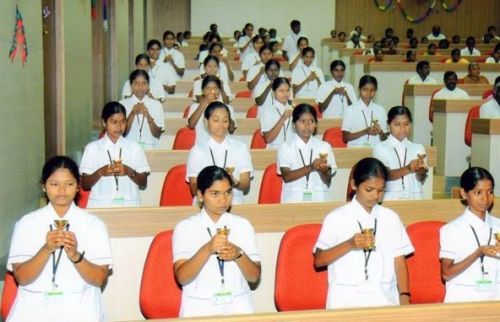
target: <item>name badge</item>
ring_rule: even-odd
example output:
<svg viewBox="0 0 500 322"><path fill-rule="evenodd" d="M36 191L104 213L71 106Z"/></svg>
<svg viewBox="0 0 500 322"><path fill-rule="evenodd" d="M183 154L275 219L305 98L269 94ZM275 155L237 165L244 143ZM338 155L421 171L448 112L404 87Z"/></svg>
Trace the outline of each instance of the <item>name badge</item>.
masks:
<svg viewBox="0 0 500 322"><path fill-rule="evenodd" d="M55 288L50 291L45 293L44 292L44 297L43 304L46 305L51 305L60 304L62 303L63 293L62 291L57 288Z"/></svg>
<svg viewBox="0 0 500 322"><path fill-rule="evenodd" d="M313 195L312 191L308 190L304 190L302 196L302 201L307 202L311 202L312 200L312 195Z"/></svg>
<svg viewBox="0 0 500 322"><path fill-rule="evenodd" d="M483 278L476 280L475 284L476 290L476 291L481 292L485 292L492 291L493 289L493 284L492 280L484 278Z"/></svg>
<svg viewBox="0 0 500 322"><path fill-rule="evenodd" d="M231 304L233 303L233 299L232 292L227 290L220 290L222 291L215 292L213 295L213 304L216 305L220 305Z"/></svg>
<svg viewBox="0 0 500 322"><path fill-rule="evenodd" d="M366 281L366 280L358 284L357 289L358 293L363 294L371 294L375 293L376 287L374 283L370 281Z"/></svg>
<svg viewBox="0 0 500 322"><path fill-rule="evenodd" d="M120 194L115 194L112 201L113 202L113 206L124 206L125 202L125 198L124 196Z"/></svg>

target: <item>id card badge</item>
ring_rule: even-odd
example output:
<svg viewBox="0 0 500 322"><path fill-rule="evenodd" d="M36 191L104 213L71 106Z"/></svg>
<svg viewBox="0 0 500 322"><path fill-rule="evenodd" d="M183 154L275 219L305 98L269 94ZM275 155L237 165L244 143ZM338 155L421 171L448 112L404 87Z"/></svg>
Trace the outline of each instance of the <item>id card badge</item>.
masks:
<svg viewBox="0 0 500 322"><path fill-rule="evenodd" d="M493 290L493 281L489 279L485 278L482 278L475 281L475 283L476 291L481 292L488 292Z"/></svg>
<svg viewBox="0 0 500 322"><path fill-rule="evenodd" d="M302 196L302 201L305 202L312 202L312 195L313 195L312 191L311 191L307 189L303 191Z"/></svg>
<svg viewBox="0 0 500 322"><path fill-rule="evenodd" d="M213 304L216 305L220 305L231 304L233 303L233 299L232 292L228 290L221 289L213 294Z"/></svg>
<svg viewBox="0 0 500 322"><path fill-rule="evenodd" d="M375 293L376 287L374 283L370 281L365 280L365 281L360 282L357 287L358 293L363 294L371 294Z"/></svg>
<svg viewBox="0 0 500 322"><path fill-rule="evenodd" d="M124 206L125 204L125 197L122 195L118 193L113 196L113 206Z"/></svg>
<svg viewBox="0 0 500 322"><path fill-rule="evenodd" d="M61 290L56 287L54 287L51 291L44 293L44 302L43 300L44 305L55 305L60 304L62 303L63 293Z"/></svg>

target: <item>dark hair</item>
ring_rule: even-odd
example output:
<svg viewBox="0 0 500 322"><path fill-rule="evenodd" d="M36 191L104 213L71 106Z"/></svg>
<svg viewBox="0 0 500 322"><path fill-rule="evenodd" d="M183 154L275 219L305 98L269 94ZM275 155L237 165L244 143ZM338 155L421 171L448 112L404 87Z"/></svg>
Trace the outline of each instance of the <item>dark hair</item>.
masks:
<svg viewBox="0 0 500 322"><path fill-rule="evenodd" d="M292 114L292 123L296 123L303 114L309 113L313 115L316 124L318 122L316 110L309 104L305 103L301 103L294 108Z"/></svg>
<svg viewBox="0 0 500 322"><path fill-rule="evenodd" d="M443 78L445 82L447 78L451 76L453 76L458 77L455 71L447 71L444 73L444 77Z"/></svg>
<svg viewBox="0 0 500 322"><path fill-rule="evenodd" d="M411 123L412 121L412 116L410 110L405 106L394 106L389 110L388 115L387 123L389 124L398 116L402 115L406 115Z"/></svg>
<svg viewBox="0 0 500 322"><path fill-rule="evenodd" d="M453 56L455 54L459 54L460 56L460 49L456 48L455 48L450 52L450 56Z"/></svg>
<svg viewBox="0 0 500 322"><path fill-rule="evenodd" d="M414 52L415 51L409 50L406 52L406 56L407 60L409 60Z"/></svg>
<svg viewBox="0 0 500 322"><path fill-rule="evenodd" d="M463 190L467 192L473 189L477 185L478 181L483 180L487 180L491 181L493 189L495 185L493 176L491 175L489 171L483 168L479 167L471 167L464 172L461 176L460 181L460 185Z"/></svg>
<svg viewBox="0 0 500 322"><path fill-rule="evenodd" d="M221 38L219 34L217 33L210 33L209 38L208 36L208 40L211 44L215 38L216 39L218 44L219 43L221 42Z"/></svg>
<svg viewBox="0 0 500 322"><path fill-rule="evenodd" d="M80 183L80 175L78 166L75 161L68 157L64 156L55 156L50 159L46 161L42 169L42 173L40 181L41 185L45 185L49 177L59 169L67 169L75 179L78 186ZM76 193L74 199L74 203L78 202L79 195L80 194ZM49 201L47 194L46 196L46 200Z"/></svg>
<svg viewBox="0 0 500 322"><path fill-rule="evenodd" d="M313 55L315 55L315 51L314 50L312 47L305 47L304 49L303 47L301 54L302 52L302 56L305 56L308 52L312 52Z"/></svg>
<svg viewBox="0 0 500 322"><path fill-rule="evenodd" d="M255 44L259 39L263 41L265 40L261 37L261 36L257 34L258 35L253 36L252 39L252 43Z"/></svg>
<svg viewBox="0 0 500 322"><path fill-rule="evenodd" d="M244 25L244 29L246 29L251 26L252 27L253 27L255 26L251 23L247 23Z"/></svg>
<svg viewBox="0 0 500 322"><path fill-rule="evenodd" d="M120 103L116 101L110 101L104 105L101 115L101 118L105 123L112 115L120 113L124 115L126 118L126 110L124 106Z"/></svg>
<svg viewBox="0 0 500 322"><path fill-rule="evenodd" d="M301 41L306 40L309 44L309 41L307 37L302 36L298 38L297 42L296 46L297 44L297 47L299 47L299 43L300 45Z"/></svg>
<svg viewBox="0 0 500 322"><path fill-rule="evenodd" d="M437 45L434 43L430 43L427 47L429 50L432 46L433 47L437 48Z"/></svg>
<svg viewBox="0 0 500 322"><path fill-rule="evenodd" d="M346 32L342 31L338 33L338 36L342 35L347 36Z"/></svg>
<svg viewBox="0 0 500 322"><path fill-rule="evenodd" d="M494 84L493 82L494 86L495 88L497 84L500 83L500 76L497 76L495 79Z"/></svg>
<svg viewBox="0 0 500 322"><path fill-rule="evenodd" d="M274 91L278 90L276 89L283 84L287 84L290 88L290 82L287 78L283 77L277 77L273 82L272 86L272 90Z"/></svg>
<svg viewBox="0 0 500 322"><path fill-rule="evenodd" d="M262 54L264 50L268 50L271 51L272 54L272 49L270 45L268 44L266 44L262 46L259 50L259 56L262 55Z"/></svg>
<svg viewBox="0 0 500 322"><path fill-rule="evenodd" d="M215 47L220 47L221 49L223 48L222 44L218 43L211 43L209 47L208 46L208 51L209 53L212 52Z"/></svg>
<svg viewBox="0 0 500 322"><path fill-rule="evenodd" d="M468 68L469 71L473 68L471 67L478 66L480 65L476 62L471 62L473 63L469 63L468 66Z"/></svg>
<svg viewBox="0 0 500 322"><path fill-rule="evenodd" d="M361 77L359 82L359 86L358 88L360 89L366 85L369 84L373 84L376 90L377 90L378 86L377 79L373 76L369 75L365 75Z"/></svg>
<svg viewBox="0 0 500 322"><path fill-rule="evenodd" d="M208 104L208 105L205 109L204 114L204 118L208 120L215 110L221 108L221 109L225 109L227 111L229 118L231 118L229 109L226 104L223 103L219 101L215 101Z"/></svg>
<svg viewBox="0 0 500 322"><path fill-rule="evenodd" d="M157 46L161 48L161 42L156 39L152 39L147 42L147 50L152 49L150 48L154 45L159 45Z"/></svg>
<svg viewBox="0 0 500 322"><path fill-rule="evenodd" d="M275 59L271 59L267 61L265 65L265 71L267 71L271 66L276 65L278 68L279 70L281 67L279 61L278 61Z"/></svg>
<svg viewBox="0 0 500 322"><path fill-rule="evenodd" d="M346 67L345 63L341 60L335 60L331 62L330 67L330 71L332 71L338 66L342 66L345 71Z"/></svg>
<svg viewBox="0 0 500 322"><path fill-rule="evenodd" d="M217 76L213 75L208 75L204 77L202 81L202 91L209 83L213 82L216 83L216 84L220 91L221 88L222 90L222 85L220 80Z"/></svg>
<svg viewBox="0 0 500 322"><path fill-rule="evenodd" d="M149 56L147 54L141 53L143 54L138 54L135 58L135 65L140 64L138 63L142 60L146 60L149 65L151 64Z"/></svg>
<svg viewBox="0 0 500 322"><path fill-rule="evenodd" d="M428 61L424 60L423 61L419 61L416 66L416 71L423 69L426 66L430 66L430 63Z"/></svg>
<svg viewBox="0 0 500 322"><path fill-rule="evenodd" d="M500 43L497 43L494 48L492 52L491 56L493 56L493 54L499 50L500 50Z"/></svg>
<svg viewBox="0 0 500 322"><path fill-rule="evenodd" d="M163 35L163 39L164 41L167 37L167 36L171 35L175 40L175 35L172 31L168 30L164 32Z"/></svg>
<svg viewBox="0 0 500 322"><path fill-rule="evenodd" d="M229 181L231 187L234 185L233 181L230 175L223 169L217 166L207 166L198 174L197 179L197 188L201 193L203 195L207 189L211 187L215 181L223 180L225 179Z"/></svg>
<svg viewBox="0 0 500 322"><path fill-rule="evenodd" d="M149 84L150 80L149 76L147 72L143 70L137 70L139 69L135 70L131 73L129 78L130 84L131 85L136 78L141 77L141 76L145 78L148 84Z"/></svg>
<svg viewBox="0 0 500 322"><path fill-rule="evenodd" d="M211 61L215 61L218 66L220 65L220 61L219 61L218 57L212 55L208 55L204 60L203 62L203 66L207 67L205 66Z"/></svg>
<svg viewBox="0 0 500 322"><path fill-rule="evenodd" d="M466 38L466 44L470 41L474 42L475 44L475 38L472 36L470 36Z"/></svg>
<svg viewBox="0 0 500 322"><path fill-rule="evenodd" d="M385 181L389 180L388 179L388 171L384 164L376 158L369 157L360 160L354 167L352 177L354 181L354 185L357 187L364 182L372 178L381 178Z"/></svg>
<svg viewBox="0 0 500 322"><path fill-rule="evenodd" d="M292 28L295 26L300 26L300 24L301 24L299 20L295 20L295 19L291 21L290 26Z"/></svg>

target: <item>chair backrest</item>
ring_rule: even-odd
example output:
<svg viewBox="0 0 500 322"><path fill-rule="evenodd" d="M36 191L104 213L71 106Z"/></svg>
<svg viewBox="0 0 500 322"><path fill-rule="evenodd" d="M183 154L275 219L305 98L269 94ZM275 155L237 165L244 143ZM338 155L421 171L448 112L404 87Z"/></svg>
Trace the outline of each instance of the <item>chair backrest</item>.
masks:
<svg viewBox="0 0 500 322"><path fill-rule="evenodd" d="M338 148L342 148L347 147L347 145L343 140L342 135L342 131L340 127L334 127L327 129L324 133L323 137L323 141L325 141L329 143L332 147Z"/></svg>
<svg viewBox="0 0 500 322"><path fill-rule="evenodd" d="M441 278L439 254L440 247L439 230L445 223L438 221L423 221L411 224L407 228L407 232L415 249L414 255L407 260L409 279L410 291L412 295L411 299L411 303L438 303L443 302L445 293L445 287Z"/></svg>
<svg viewBox="0 0 500 322"><path fill-rule="evenodd" d="M482 99L487 99L491 96L493 95L493 89L489 89L485 91L482 95Z"/></svg>
<svg viewBox="0 0 500 322"><path fill-rule="evenodd" d="M265 149L267 145L267 144L262 134L260 129L257 129L254 133L252 137L252 139L250 147L252 149Z"/></svg>
<svg viewBox="0 0 500 322"><path fill-rule="evenodd" d="M188 127L184 127L180 129L179 129L176 134L174 140L172 149L175 150L189 150L194 146L196 139L196 133L195 129L192 129Z"/></svg>
<svg viewBox="0 0 500 322"><path fill-rule="evenodd" d="M2 321L6 321L6 319L15 300L17 294L17 290L18 286L12 272L6 272L3 289L1 304L1 315Z"/></svg>
<svg viewBox="0 0 500 322"><path fill-rule="evenodd" d="M288 229L282 239L280 245L277 258L275 281L275 304L278 311L308 310L315 309L324 309L326 306L326 300L328 285L326 268L319 270L314 267L314 258L312 250L316 242L321 229L321 224L305 224Z"/></svg>
<svg viewBox="0 0 500 322"><path fill-rule="evenodd" d="M146 319L174 318L178 317L181 301L182 290L175 280L173 264L172 247L172 230L167 230L156 235L151 244L145 262L141 282L139 299L141 312Z"/></svg>
<svg viewBox="0 0 500 322"><path fill-rule="evenodd" d="M464 137L465 144L469 146L470 148L472 141L472 120L475 119L479 118L480 112L480 105L475 105L469 110L465 124Z"/></svg>
<svg viewBox="0 0 500 322"><path fill-rule="evenodd" d="M433 100L435 95L440 89L436 90L431 94L430 104L429 102L429 108L428 117L430 122L433 123Z"/></svg>
<svg viewBox="0 0 500 322"><path fill-rule="evenodd" d="M255 118L257 117L258 107L255 105L251 106L247 111L246 118Z"/></svg>
<svg viewBox="0 0 500 322"><path fill-rule="evenodd" d="M90 190L84 190L80 185L78 192L78 199L77 206L84 209L87 208L90 192Z"/></svg>
<svg viewBox="0 0 500 322"><path fill-rule="evenodd" d="M266 167L262 179L259 193L258 204L267 204L280 203L281 199L282 183L283 185L282 178L277 173L277 165L278 164L274 163Z"/></svg>
<svg viewBox="0 0 500 322"><path fill-rule="evenodd" d="M238 98L251 98L252 94L253 93L249 90L245 90L241 91L237 93L236 93L235 97Z"/></svg>
<svg viewBox="0 0 500 322"><path fill-rule="evenodd" d="M189 184L185 182L186 170L186 164L178 165L171 168L167 173L165 177L161 194L160 199L160 206L187 206L192 205L193 199L191 193Z"/></svg>

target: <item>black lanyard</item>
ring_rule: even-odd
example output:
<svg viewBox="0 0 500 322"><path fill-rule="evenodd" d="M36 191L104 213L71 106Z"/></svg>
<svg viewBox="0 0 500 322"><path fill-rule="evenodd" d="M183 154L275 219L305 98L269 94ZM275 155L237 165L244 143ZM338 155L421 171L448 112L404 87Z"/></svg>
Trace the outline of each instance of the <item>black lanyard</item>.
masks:
<svg viewBox="0 0 500 322"><path fill-rule="evenodd" d="M306 190L308 190L309 179L310 177L310 173L309 171L306 175ZM306 167L305 161L301 150L299 148L299 152L302 162L303 166ZM312 162L313 150L312 148L310 151L310 155L309 164L310 166Z"/></svg>
<svg viewBox="0 0 500 322"><path fill-rule="evenodd" d="M487 274L489 273L485 272L484 263L484 254L483 254L479 256L480 260L481 268L481 272L483 277ZM481 247L481 245L477 234L475 230L471 224L470 226L476 240L478 247ZM492 228L490 228L489 232L489 236L488 240L487 245L490 245L491 240L492 236Z"/></svg>
<svg viewBox="0 0 500 322"><path fill-rule="evenodd" d="M363 117L365 124L366 128L370 127L368 125L368 124L366 116L364 111L362 110ZM371 120L369 121L371 121L370 125L373 121L373 110L371 113ZM370 140L370 136L372 135L368 134L368 140L367 138L368 142Z"/></svg>
<svg viewBox="0 0 500 322"><path fill-rule="evenodd" d="M142 115L142 121L139 121L139 114L136 114L136 118L139 126L139 137L141 142L142 138L142 132L144 124L145 117L146 116Z"/></svg>
<svg viewBox="0 0 500 322"><path fill-rule="evenodd" d="M223 167L221 168L225 169L226 168L226 164L227 160L228 150L226 149L225 151ZM209 148L211 156L213 163L214 166L217 166L217 164L216 164L213 152L211 148Z"/></svg>
<svg viewBox="0 0 500 322"><path fill-rule="evenodd" d="M309 82L308 78L311 73L307 74L304 68L304 64L302 64L301 67L302 70L306 80L307 80L307 89L309 89L309 85L310 81Z"/></svg>
<svg viewBox="0 0 500 322"><path fill-rule="evenodd" d="M364 260L365 258L364 265L365 280L368 280L368 265L372 249L367 250L363 248ZM374 238L376 236L377 228L377 219L375 218L374 225L374 229L373 234ZM362 234L363 231L363 228L360 222L358 220L358 224Z"/></svg>
<svg viewBox="0 0 500 322"><path fill-rule="evenodd" d="M57 270L59 265L62 253L64 246L61 246L59 250L59 252L57 256L57 261L56 259L55 250L53 251L51 255L52 259L52 283L54 287L58 287L56 283L55 282ZM69 222L65 227L66 231L69 229ZM52 225L49 225L51 232L53 229Z"/></svg>
<svg viewBox="0 0 500 322"><path fill-rule="evenodd" d="M118 177L115 173L114 176L116 188L116 191L120 190L119 189L119 184ZM108 158L109 156L110 165L113 165L113 161L110 154L109 150L107 150ZM119 156L118 160L121 160L122 150L122 148L120 148L119 152Z"/></svg>
<svg viewBox="0 0 500 322"><path fill-rule="evenodd" d="M287 131L290 125L290 121L291 122L290 118L288 118L288 121L286 125L284 124L283 123L284 138L285 143L286 141L286 137ZM275 108L280 117L284 116L282 115L284 114L280 113L279 109L275 106ZM274 100L273 101L274 103Z"/></svg>
<svg viewBox="0 0 500 322"><path fill-rule="evenodd" d="M401 160L396 148L394 146L394 150L398 159L399 167L402 168L405 166L406 166L407 152L407 148L405 148L404 157L403 162L401 162ZM401 177L402 187L404 191L405 189L404 176Z"/></svg>
<svg viewBox="0 0 500 322"><path fill-rule="evenodd" d="M217 256L218 265L221 278L221 284L224 285L224 260L223 260L218 257ZM209 227L207 227L207 231L211 239L212 238L213 238L212 234Z"/></svg>

